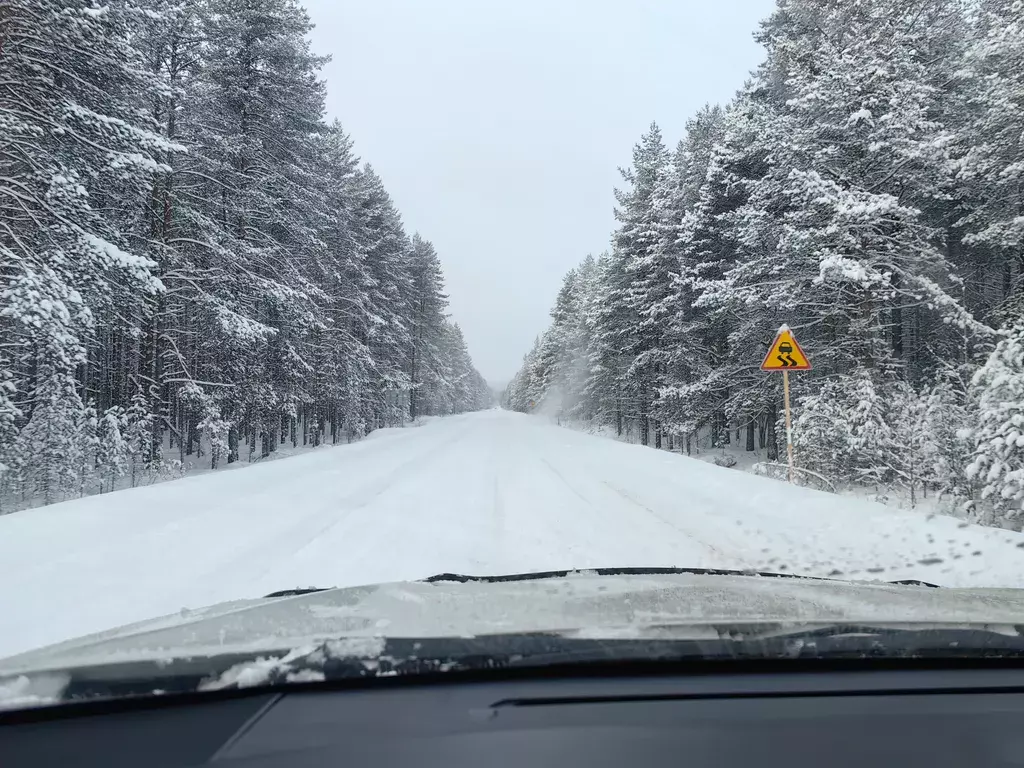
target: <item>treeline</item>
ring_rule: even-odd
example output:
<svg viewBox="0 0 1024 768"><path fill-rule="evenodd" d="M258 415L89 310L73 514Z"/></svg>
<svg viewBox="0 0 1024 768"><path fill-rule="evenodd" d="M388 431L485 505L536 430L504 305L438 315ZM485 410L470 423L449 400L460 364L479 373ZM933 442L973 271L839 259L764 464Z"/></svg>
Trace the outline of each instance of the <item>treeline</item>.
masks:
<svg viewBox="0 0 1024 768"><path fill-rule="evenodd" d="M0 501L7 507L109 489L193 459L209 466L268 455L278 446L349 440L420 415L453 413L484 407L492 397L468 355L461 330L447 318L441 265L431 243L407 232L379 177L358 159L340 125L325 122L321 64L305 40L311 25L303 7L290 0L12 0L0 6Z"/></svg>
<svg viewBox="0 0 1024 768"><path fill-rule="evenodd" d="M784 446L780 376L761 373L758 366L780 324L790 324L815 368L794 378L796 451L799 464L839 483L871 485L916 494L941 492L979 521L1019 526L1024 474L1024 4L1018 0L782 0L757 35L767 57L727 107L707 107L693 118L675 150L668 150L656 125L641 138L619 191L611 250L568 273L545 331L505 394L506 405L634 431L641 443L688 451L730 444L777 459Z"/></svg>

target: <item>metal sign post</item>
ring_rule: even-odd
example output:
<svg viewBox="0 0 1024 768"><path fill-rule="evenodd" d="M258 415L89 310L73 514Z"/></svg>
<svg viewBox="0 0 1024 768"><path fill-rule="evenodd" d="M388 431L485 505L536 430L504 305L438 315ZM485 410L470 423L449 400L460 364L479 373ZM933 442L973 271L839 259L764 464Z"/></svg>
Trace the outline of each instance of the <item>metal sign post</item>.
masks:
<svg viewBox="0 0 1024 768"><path fill-rule="evenodd" d="M795 482L794 473L794 455L792 437L789 379L789 371L784 369L783 373L784 395L785 419L787 447L788 467L788 479L791 484Z"/></svg>
<svg viewBox="0 0 1024 768"><path fill-rule="evenodd" d="M779 330L761 365L762 371L782 371L783 375L784 402L788 468L788 478L790 483L795 483L795 469L790 400L789 371L794 370L811 370L811 364L787 325L782 325Z"/></svg>

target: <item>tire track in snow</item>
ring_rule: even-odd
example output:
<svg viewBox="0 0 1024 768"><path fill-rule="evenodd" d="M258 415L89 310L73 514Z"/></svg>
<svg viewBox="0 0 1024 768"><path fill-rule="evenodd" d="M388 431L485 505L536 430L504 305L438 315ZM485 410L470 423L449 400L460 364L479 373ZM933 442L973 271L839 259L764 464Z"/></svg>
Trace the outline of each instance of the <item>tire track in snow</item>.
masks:
<svg viewBox="0 0 1024 768"><path fill-rule="evenodd" d="M724 554L720 549L696 536L690 531L679 526L665 517L631 496L627 493L606 480L601 480L602 484L608 488L620 497L635 506L645 511L657 520L687 537L690 540L702 546L709 551L720 556L724 556Z"/></svg>
<svg viewBox="0 0 1024 768"><path fill-rule="evenodd" d="M559 470L544 457L540 457L540 461L575 495L590 507L595 507L594 503L579 491L573 484L569 482Z"/></svg>

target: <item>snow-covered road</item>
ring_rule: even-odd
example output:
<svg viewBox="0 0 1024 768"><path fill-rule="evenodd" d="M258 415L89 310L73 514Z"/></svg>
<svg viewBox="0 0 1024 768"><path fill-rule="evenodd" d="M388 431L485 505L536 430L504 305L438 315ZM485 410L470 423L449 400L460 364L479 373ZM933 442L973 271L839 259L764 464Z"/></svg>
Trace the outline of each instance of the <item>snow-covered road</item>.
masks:
<svg viewBox="0 0 1024 768"><path fill-rule="evenodd" d="M496 410L428 422L417 428L385 430L353 445L322 449L293 458L19 512L0 518L0 656L141 619L298 586L343 586L418 578L445 571L484 574L604 566L677 566L745 568L869 579L918 578L947 585L1024 586L1024 536L836 497L670 454L558 428L538 418Z"/></svg>

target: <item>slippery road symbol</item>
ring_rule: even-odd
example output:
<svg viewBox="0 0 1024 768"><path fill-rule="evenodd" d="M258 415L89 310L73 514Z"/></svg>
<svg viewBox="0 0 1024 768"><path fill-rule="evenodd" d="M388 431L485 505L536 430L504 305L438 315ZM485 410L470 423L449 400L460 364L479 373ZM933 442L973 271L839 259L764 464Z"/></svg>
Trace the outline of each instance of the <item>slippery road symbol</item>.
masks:
<svg viewBox="0 0 1024 768"><path fill-rule="evenodd" d="M766 371L809 370L811 366L809 360L787 326L783 326L778 333L762 363L761 369Z"/></svg>
<svg viewBox="0 0 1024 768"><path fill-rule="evenodd" d="M781 342L778 347L779 353L776 357L780 362L783 367L795 367L799 364L792 357L793 345L787 342Z"/></svg>

